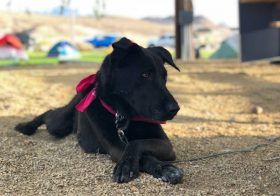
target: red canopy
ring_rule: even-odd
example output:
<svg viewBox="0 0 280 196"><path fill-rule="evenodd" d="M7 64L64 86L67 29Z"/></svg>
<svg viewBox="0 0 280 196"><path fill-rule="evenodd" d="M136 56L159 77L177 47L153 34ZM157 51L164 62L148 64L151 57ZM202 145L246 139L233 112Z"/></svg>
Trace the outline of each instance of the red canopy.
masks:
<svg viewBox="0 0 280 196"><path fill-rule="evenodd" d="M7 35L6 35L0 39L0 46L3 45L8 45L18 49L22 49L23 48L23 44L21 42L15 35L9 34Z"/></svg>

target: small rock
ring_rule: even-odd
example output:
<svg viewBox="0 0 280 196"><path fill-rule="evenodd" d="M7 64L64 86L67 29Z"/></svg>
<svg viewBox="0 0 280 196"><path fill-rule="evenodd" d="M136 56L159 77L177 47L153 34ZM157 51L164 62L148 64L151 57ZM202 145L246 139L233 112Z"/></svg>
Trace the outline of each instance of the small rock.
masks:
<svg viewBox="0 0 280 196"><path fill-rule="evenodd" d="M252 113L257 114L262 114L263 112L263 108L259 106L255 106L252 110Z"/></svg>
<svg viewBox="0 0 280 196"><path fill-rule="evenodd" d="M232 185L232 187L236 185L236 183L235 182L231 182L230 185L231 187Z"/></svg>
<svg viewBox="0 0 280 196"><path fill-rule="evenodd" d="M133 193L138 192L138 188L135 186L131 186L130 189Z"/></svg>
<svg viewBox="0 0 280 196"><path fill-rule="evenodd" d="M236 118L235 117L231 117L229 120L230 123L232 123L236 121Z"/></svg>
<svg viewBox="0 0 280 196"><path fill-rule="evenodd" d="M4 109L9 109L10 107L10 105L4 105Z"/></svg>
<svg viewBox="0 0 280 196"><path fill-rule="evenodd" d="M35 144L31 141L29 140L25 140L23 141L24 145L33 145Z"/></svg>

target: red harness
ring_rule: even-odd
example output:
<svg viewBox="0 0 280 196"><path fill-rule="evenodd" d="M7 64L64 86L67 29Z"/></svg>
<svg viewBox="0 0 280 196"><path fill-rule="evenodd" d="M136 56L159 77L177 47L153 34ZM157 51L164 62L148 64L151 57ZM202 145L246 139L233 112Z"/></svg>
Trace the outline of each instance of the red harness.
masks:
<svg viewBox="0 0 280 196"><path fill-rule="evenodd" d="M95 99L97 98L96 93L96 87L95 87L76 105L76 109L81 112L84 112ZM77 93L83 92L85 90L92 84L96 82L96 74L92 74L94 75L90 75L80 81L76 88ZM167 122L163 121L158 121L149 119L145 117L139 116L134 116L136 117L132 117L130 120L134 121L138 121L151 123L164 124ZM100 102L105 109L109 112L114 115L116 115L116 113L112 108L111 106L110 106L101 99L99 97Z"/></svg>

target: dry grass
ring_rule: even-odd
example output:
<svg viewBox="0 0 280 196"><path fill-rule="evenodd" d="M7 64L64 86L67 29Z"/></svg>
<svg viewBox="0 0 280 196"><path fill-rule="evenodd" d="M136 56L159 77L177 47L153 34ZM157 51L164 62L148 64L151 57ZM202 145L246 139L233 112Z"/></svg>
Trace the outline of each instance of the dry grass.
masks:
<svg viewBox="0 0 280 196"><path fill-rule="evenodd" d="M154 195L280 195L280 167L279 160L271 161L262 161L274 157L279 157L280 147L280 141L250 153L231 155L189 163L180 163L177 165L185 170L184 183L173 186L162 182L150 176L143 174L136 180L127 184L114 184L111 179L113 164L106 155L91 155L83 153L77 144L74 135L62 140L57 140L48 135L43 127L34 137L28 137L15 132L13 128L17 122L29 119L51 107L56 107L62 105L70 99L74 92L74 84L85 75L97 71L98 66L64 66L17 68L5 68L0 71L0 122L1 126L0 135L0 195L36 195L40 194L51 195L125 195L129 194ZM178 63L181 67L183 72L178 73L170 69L170 75L168 85L180 103L181 109L177 117L165 126L165 130L171 138L180 161L230 149L237 149L265 142L267 138L275 137L280 135L280 68L267 64L239 64L235 62L222 62L206 63L202 62L186 64ZM264 112L258 115L251 112L256 105L263 108Z"/></svg>

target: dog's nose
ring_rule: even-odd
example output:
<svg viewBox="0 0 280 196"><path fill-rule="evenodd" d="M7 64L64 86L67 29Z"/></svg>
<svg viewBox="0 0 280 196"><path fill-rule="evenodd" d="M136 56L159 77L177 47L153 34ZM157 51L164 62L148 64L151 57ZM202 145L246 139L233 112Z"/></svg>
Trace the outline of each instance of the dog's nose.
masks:
<svg viewBox="0 0 280 196"><path fill-rule="evenodd" d="M170 116L174 117L180 109L181 108L177 105L179 104L173 103L171 103L167 105L166 108L169 116Z"/></svg>

